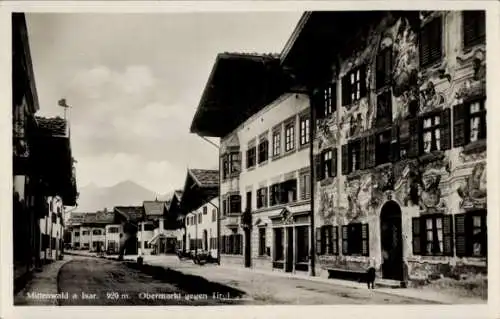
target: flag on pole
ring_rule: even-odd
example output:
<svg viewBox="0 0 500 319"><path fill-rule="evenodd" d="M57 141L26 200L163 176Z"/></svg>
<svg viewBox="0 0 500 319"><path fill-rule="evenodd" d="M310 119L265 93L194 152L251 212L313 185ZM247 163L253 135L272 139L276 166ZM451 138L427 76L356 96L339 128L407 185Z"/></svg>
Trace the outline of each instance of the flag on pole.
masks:
<svg viewBox="0 0 500 319"><path fill-rule="evenodd" d="M66 100L67 99L63 98L58 101L58 105L62 107L67 108L68 106L66 102Z"/></svg>

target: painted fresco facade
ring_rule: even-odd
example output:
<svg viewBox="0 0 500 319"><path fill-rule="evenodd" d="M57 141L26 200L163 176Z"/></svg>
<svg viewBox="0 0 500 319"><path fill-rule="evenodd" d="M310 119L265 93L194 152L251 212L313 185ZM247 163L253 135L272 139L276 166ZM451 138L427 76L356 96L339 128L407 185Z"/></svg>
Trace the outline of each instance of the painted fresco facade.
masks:
<svg viewBox="0 0 500 319"><path fill-rule="evenodd" d="M467 273L487 272L486 231L486 115L484 15L455 12L416 12L398 16L388 14L376 25L365 26L353 43L338 55L339 62L331 87L319 92L327 102L315 111L319 114L313 147L317 180L314 191L317 267L319 274L325 276L333 270L363 271L374 264L380 277L405 282L413 280ZM328 110L328 99L334 107Z"/></svg>
<svg viewBox="0 0 500 319"><path fill-rule="evenodd" d="M310 121L308 96L300 94L285 94L250 117L232 133L221 140L221 190L222 198L221 243L222 263L236 263L242 266L289 271L308 270L309 219L310 211L309 137ZM246 221L245 214L249 217Z"/></svg>

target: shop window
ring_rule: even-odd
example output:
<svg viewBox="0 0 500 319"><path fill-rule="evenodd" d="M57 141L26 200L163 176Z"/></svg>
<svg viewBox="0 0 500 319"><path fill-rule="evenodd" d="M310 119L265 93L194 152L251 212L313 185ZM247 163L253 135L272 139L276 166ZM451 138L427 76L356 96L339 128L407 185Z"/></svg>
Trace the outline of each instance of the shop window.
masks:
<svg viewBox="0 0 500 319"><path fill-rule="evenodd" d="M463 44L464 48L468 48L475 45L485 42L486 24L485 15L485 11L464 11L462 16L463 20L462 28L463 36Z"/></svg>
<svg viewBox="0 0 500 319"><path fill-rule="evenodd" d="M287 152L292 151L295 147L295 127L294 123L290 123L285 126L285 152Z"/></svg>
<svg viewBox="0 0 500 319"><path fill-rule="evenodd" d="M366 66L362 65L348 73L342 78L342 105L346 106L351 104L366 96L367 92L366 73Z"/></svg>
<svg viewBox="0 0 500 319"><path fill-rule="evenodd" d="M435 256L439 256L443 255L448 256L453 256L453 227L452 216L439 214L440 215L426 215L419 217L412 218L413 253L414 255Z"/></svg>
<svg viewBox="0 0 500 319"><path fill-rule="evenodd" d="M480 210L461 214L455 215L455 225L456 253L458 257L487 257L487 214L486 210Z"/></svg>
<svg viewBox="0 0 500 319"><path fill-rule="evenodd" d="M283 229L281 228L276 228L278 229L274 229L274 261L280 261L284 260L284 256L283 235Z"/></svg>
<svg viewBox="0 0 500 319"><path fill-rule="evenodd" d="M247 168L251 168L255 166L256 164L256 148L255 146L250 148L247 151Z"/></svg>
<svg viewBox="0 0 500 319"><path fill-rule="evenodd" d="M259 144L259 158L258 160L259 164L268 160L269 148L269 143L267 139L266 137L266 139L262 139Z"/></svg>
<svg viewBox="0 0 500 319"><path fill-rule="evenodd" d="M267 187L264 187L257 190L257 209L265 207L267 207L267 195L268 191Z"/></svg>
<svg viewBox="0 0 500 319"><path fill-rule="evenodd" d="M368 224L357 223L353 224L342 226L342 254L348 256L356 255L363 256L369 256L369 243Z"/></svg>
<svg viewBox="0 0 500 319"><path fill-rule="evenodd" d="M467 144L481 140L485 140L487 131L486 126L486 119L485 98L475 99L463 104L457 105L454 108L454 137L453 146L456 147L467 145Z"/></svg>
<svg viewBox="0 0 500 319"><path fill-rule="evenodd" d="M431 65L441 60L442 56L442 34L443 30L441 17L436 17L421 28L420 35L419 47L420 53L420 64L423 68Z"/></svg>

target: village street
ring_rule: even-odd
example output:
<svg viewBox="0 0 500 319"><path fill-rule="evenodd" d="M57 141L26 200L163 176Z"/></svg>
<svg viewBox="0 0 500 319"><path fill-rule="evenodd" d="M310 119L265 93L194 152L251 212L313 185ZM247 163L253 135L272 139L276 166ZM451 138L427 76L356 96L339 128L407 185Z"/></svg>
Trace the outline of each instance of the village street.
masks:
<svg viewBox="0 0 500 319"><path fill-rule="evenodd" d="M149 259L147 264L141 267L131 260L119 261L102 258L77 256L66 256L70 259L60 268L57 278L57 290L63 297L58 299L57 305L227 305L231 304L244 305L292 304L299 305L328 304L426 304L434 302L391 294L381 291L352 286L338 285L334 283L315 281L304 278L291 278L268 274L256 273L243 269L216 266L208 264L200 266L188 261L180 261L174 256L159 256ZM38 304L39 300L24 298L24 304ZM40 290L36 290L41 293L50 293ZM65 293L69 298L64 298Z"/></svg>

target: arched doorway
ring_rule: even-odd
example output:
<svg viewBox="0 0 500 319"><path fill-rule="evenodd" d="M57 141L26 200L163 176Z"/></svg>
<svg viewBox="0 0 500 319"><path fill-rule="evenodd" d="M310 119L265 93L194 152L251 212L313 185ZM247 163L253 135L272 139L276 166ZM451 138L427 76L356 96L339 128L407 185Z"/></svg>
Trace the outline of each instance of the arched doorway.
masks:
<svg viewBox="0 0 500 319"><path fill-rule="evenodd" d="M402 231L401 210L398 204L393 201L388 201L382 208L380 216L381 230L382 266L381 264L382 276L383 278L403 281L403 256Z"/></svg>

